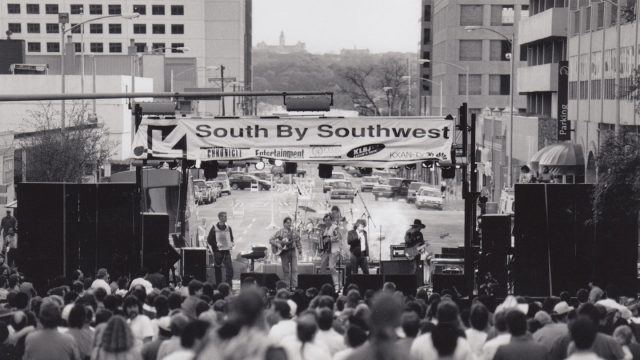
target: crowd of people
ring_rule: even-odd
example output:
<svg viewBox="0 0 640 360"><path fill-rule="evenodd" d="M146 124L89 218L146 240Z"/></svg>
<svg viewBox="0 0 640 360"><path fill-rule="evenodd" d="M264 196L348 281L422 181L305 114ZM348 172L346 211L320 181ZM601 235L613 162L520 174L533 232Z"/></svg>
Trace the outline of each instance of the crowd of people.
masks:
<svg viewBox="0 0 640 360"><path fill-rule="evenodd" d="M505 299L484 295L471 299L459 299L455 293L446 290L439 294L422 287L411 294L402 294L393 283L385 283L382 290L361 289L355 284L348 285L338 294L330 283L319 288L291 289L285 281L279 281L273 289L262 287L252 278L246 278L237 290L224 281L217 286L195 280L175 286L166 282L163 275L144 271L135 279L120 278L112 280L107 269L100 269L92 279L77 271L67 283L38 294L31 283L22 281L17 274L0 277L0 359L45 360L125 359L130 360L236 359L277 360L414 359L490 360L517 359L612 359L640 359L640 319L635 300L618 296L616 287L601 288L592 284L572 296L564 291L558 298L532 299L509 296Z"/></svg>

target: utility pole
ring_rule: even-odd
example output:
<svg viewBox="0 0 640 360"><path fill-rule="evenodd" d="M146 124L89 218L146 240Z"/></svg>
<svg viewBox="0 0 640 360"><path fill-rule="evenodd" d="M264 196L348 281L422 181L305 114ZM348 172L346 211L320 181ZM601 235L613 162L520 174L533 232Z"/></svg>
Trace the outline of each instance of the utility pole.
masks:
<svg viewBox="0 0 640 360"><path fill-rule="evenodd" d="M224 92L224 73L225 67L224 65L220 65L221 81L221 91ZM225 116L225 103L224 98L225 97L221 98L222 108L222 116Z"/></svg>

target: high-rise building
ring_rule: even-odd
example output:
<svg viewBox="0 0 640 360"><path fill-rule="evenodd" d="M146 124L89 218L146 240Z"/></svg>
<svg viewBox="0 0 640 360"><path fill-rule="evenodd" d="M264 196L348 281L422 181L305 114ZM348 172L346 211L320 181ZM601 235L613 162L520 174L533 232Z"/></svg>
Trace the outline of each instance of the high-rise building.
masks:
<svg viewBox="0 0 640 360"><path fill-rule="evenodd" d="M431 59L432 49L432 8L433 0L422 0L421 32L421 36L419 56L420 59ZM418 73L421 79L418 79L419 89L419 114L427 114L431 115L431 111L432 105L431 100L431 96L433 89L433 83L426 80L432 80L431 63L422 61L419 65L419 69ZM440 89L435 89L437 93Z"/></svg>
<svg viewBox="0 0 640 360"><path fill-rule="evenodd" d="M433 80L438 83L442 80L443 86L443 113L457 115L457 109L466 99L466 73L468 68L469 77L468 81L469 107L470 113L479 114L483 108L508 108L510 104L510 57L512 52L518 68L526 59L526 52L521 52L517 45L512 49L509 41L519 20L528 15L528 0L433 0L432 21L432 40L431 69ZM526 109L526 98L519 95L516 88L513 107L518 111ZM437 113L440 101L438 92L434 90L431 103L433 113ZM482 27L486 29L465 30L467 26Z"/></svg>
<svg viewBox="0 0 640 360"><path fill-rule="evenodd" d="M69 30L75 25L93 18L107 17L74 28L66 33L64 39L69 35L78 54L84 48L86 54L98 56L122 55L128 53L128 48L132 42L137 52L164 53L167 58L173 58L179 64L181 58L196 58L195 71L185 72L180 76L194 77L193 84L198 87L222 88L220 68L224 65L225 91L231 90L233 82L237 87L251 89L251 0L191 0L187 1L169 0L97 0L90 2L75 0L54 0L45 2L26 0L8 0L0 3L0 29L12 31L12 39L26 40L26 58L35 62L39 55L60 54L62 38L59 14L69 13L69 21L63 29ZM133 19L124 18L137 12L140 17ZM50 74L56 74L56 65L50 67ZM176 48L189 48L187 53ZM177 84L183 79L175 78Z"/></svg>

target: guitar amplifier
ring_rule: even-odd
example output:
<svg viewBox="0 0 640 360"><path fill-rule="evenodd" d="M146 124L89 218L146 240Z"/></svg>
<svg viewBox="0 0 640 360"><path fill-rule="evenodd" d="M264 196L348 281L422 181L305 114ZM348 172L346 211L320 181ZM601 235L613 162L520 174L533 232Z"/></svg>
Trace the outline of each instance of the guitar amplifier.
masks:
<svg viewBox="0 0 640 360"><path fill-rule="evenodd" d="M390 258L393 260L398 260L407 259L406 255L405 254L406 245L404 244L398 244L394 245L390 245Z"/></svg>
<svg viewBox="0 0 640 360"><path fill-rule="evenodd" d="M464 275L464 259L442 258L435 258L431 260L431 268L433 274L442 275Z"/></svg>

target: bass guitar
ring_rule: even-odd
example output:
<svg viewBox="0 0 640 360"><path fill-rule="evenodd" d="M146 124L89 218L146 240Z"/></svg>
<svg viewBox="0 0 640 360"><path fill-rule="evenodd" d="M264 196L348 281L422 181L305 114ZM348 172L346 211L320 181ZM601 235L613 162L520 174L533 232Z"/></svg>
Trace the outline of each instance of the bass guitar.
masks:
<svg viewBox="0 0 640 360"><path fill-rule="evenodd" d="M292 245L292 243L290 239L286 238L281 238L283 239L277 239L275 240L275 244L272 244L272 253L277 256L278 256L284 252L290 250Z"/></svg>

